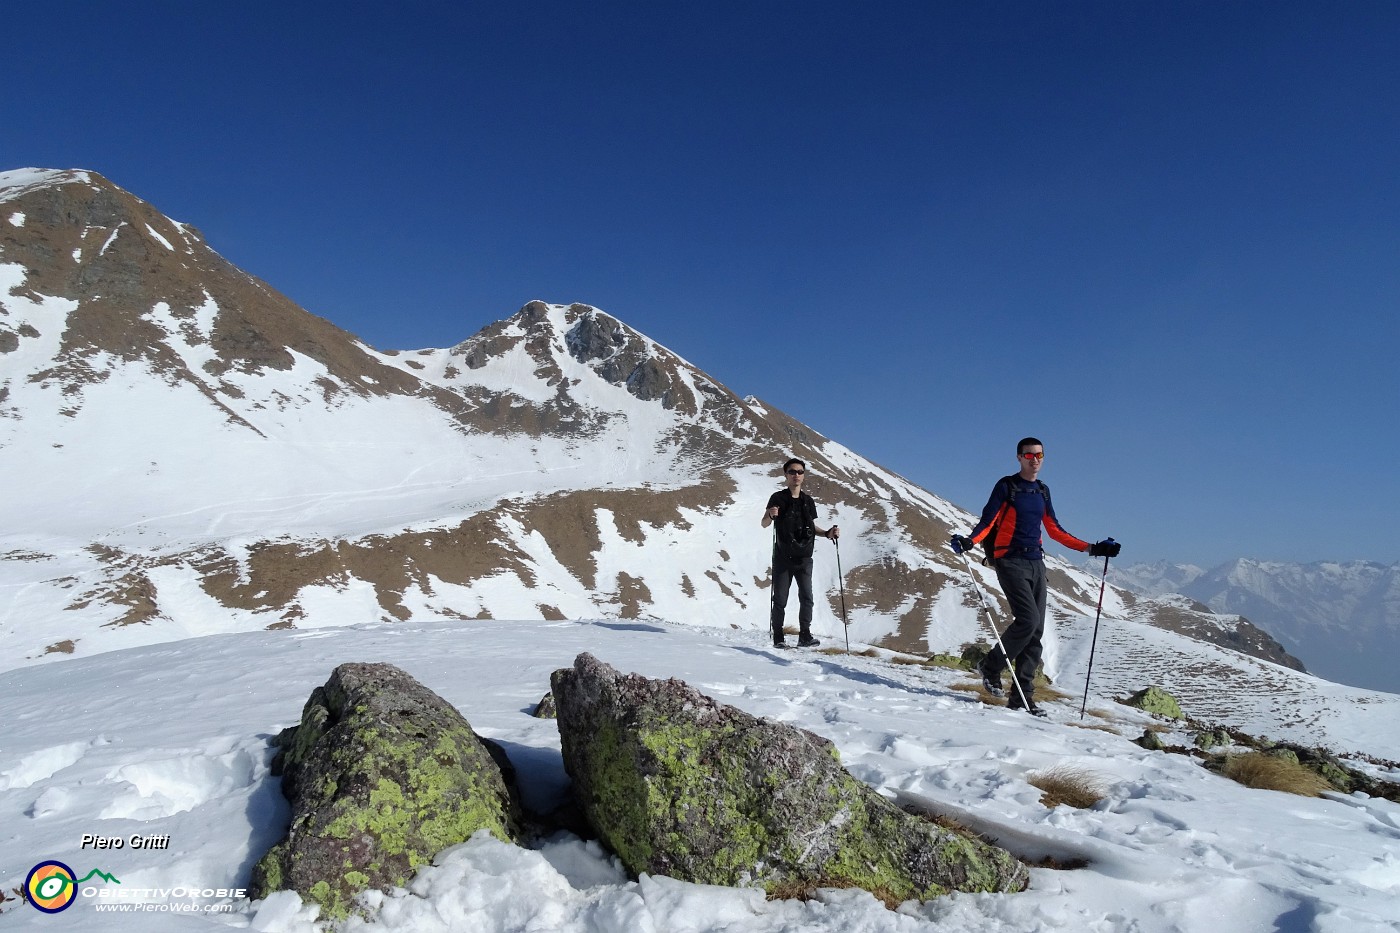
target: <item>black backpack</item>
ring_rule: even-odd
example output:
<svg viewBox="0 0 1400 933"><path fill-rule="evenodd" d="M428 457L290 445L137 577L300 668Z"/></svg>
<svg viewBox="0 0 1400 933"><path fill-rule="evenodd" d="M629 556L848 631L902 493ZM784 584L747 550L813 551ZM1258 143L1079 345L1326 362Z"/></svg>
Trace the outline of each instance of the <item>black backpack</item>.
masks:
<svg viewBox="0 0 1400 933"><path fill-rule="evenodd" d="M809 496L804 491L799 498L794 500L789 496L784 496L779 505L780 513L775 522L775 549L787 557L799 556L803 557L810 556L815 537L815 525L805 506L806 502L811 501ZM776 528L780 525L783 533L778 533ZM785 541L790 547L784 547Z"/></svg>
<svg viewBox="0 0 1400 933"><path fill-rule="evenodd" d="M1007 484L1007 497L1001 509L993 520L987 534L982 541L984 556L981 562L986 566L995 566L994 549L1000 526L1011 503L1017 494L1020 487L1026 484L1016 474L1004 478L999 482ZM1043 481L1035 480L1037 487L1045 500L1047 512L1050 506L1050 496L1048 487Z"/></svg>

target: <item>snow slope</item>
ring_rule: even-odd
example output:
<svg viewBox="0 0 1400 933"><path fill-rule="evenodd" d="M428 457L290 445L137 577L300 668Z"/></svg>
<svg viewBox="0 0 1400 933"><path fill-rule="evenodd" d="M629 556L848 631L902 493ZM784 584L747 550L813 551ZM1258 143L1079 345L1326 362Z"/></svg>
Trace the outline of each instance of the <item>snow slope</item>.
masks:
<svg viewBox="0 0 1400 933"><path fill-rule="evenodd" d="M656 876L629 880L598 846L561 834L528 851L480 837L444 853L406 889L377 899L377 919L350 928L475 933L495 931L922 931L1004 933L1050 930L1198 933L1269 931L1380 933L1400 924L1400 805L1356 795L1311 799L1247 789L1207 772L1194 759L1141 749L1129 742L1149 721L1094 690L1090 716L1080 722L1076 701L1052 701L1047 722L979 703L970 677L949 670L893 665L881 658L767 650L751 634L707 627L598 621L438 622L219 635L12 670L0 676L0 716L7 723L0 755L0 884L8 892L41 860L58 859L82 874L101 869L120 883L90 879L74 907L51 918L19 902L5 902L2 921L8 929L184 930L233 928L311 933L314 911L288 892L259 903L199 893L246 886L250 866L282 833L288 811L268 770L270 736L298 719L307 695L342 661L388 661L399 665L457 706L479 732L502 743L520 774L527 801L538 807L557 798L566 782L555 724L530 716L554 671L585 650L625 671L684 679L720 701L819 733L834 741L848 770L884 794L959 819L1027 858L1085 865L1074 869L1033 868L1031 890L1015 895L956 895L892 912L861 891L825 891L815 902L767 901L755 892L695 886ZM1104 798L1094 809L1046 808L1027 778L1061 765L1088 770L1103 784ZM169 837L165 850L84 850L82 835ZM98 906L150 906L97 918ZM1400 743L1390 727L1390 755ZM1353 714L1342 702L1337 720Z"/></svg>

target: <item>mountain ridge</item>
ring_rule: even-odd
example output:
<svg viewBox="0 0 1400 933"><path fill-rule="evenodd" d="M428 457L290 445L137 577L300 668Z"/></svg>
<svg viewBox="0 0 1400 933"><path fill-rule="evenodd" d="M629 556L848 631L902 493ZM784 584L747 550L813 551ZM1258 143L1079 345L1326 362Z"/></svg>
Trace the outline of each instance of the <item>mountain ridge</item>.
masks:
<svg viewBox="0 0 1400 933"><path fill-rule="evenodd" d="M1121 586L1153 597L1178 592L1217 613L1245 615L1267 629L1323 677L1358 686L1400 693L1400 677L1389 660L1400 647L1400 562L1391 565L1372 561L1322 561L1303 563L1238 558L1207 569L1188 564L1162 562L1114 567L1109 577Z"/></svg>

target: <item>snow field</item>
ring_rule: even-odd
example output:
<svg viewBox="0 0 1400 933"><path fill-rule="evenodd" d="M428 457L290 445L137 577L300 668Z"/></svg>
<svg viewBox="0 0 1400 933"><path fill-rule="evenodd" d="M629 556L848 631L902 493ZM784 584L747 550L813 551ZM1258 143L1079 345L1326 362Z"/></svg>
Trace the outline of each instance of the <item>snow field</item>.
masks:
<svg viewBox="0 0 1400 933"><path fill-rule="evenodd" d="M663 878L628 879L599 846L561 834L528 851L479 837L444 853L404 890L378 897L379 919L350 928L391 930L942 931L1104 930L1109 931L1390 931L1400 919L1400 807L1386 801L1337 795L1311 800L1239 787L1184 757L1144 751L1115 733L1078 727L1077 710L1053 701L1048 722L982 703L955 685L972 682L959 672L892 665L880 659L805 651L772 652L752 633L664 623L587 622L448 622L218 635L6 672L0 710L7 725L0 759L0 885L13 886L41 859L58 858L81 872L100 867L133 888L240 887L255 859L280 836L288 815L276 781L268 775L270 736L297 719L307 696L342 661L394 662L456 705L480 733L501 742L518 769L528 803L547 807L566 787L555 722L531 717L553 671L586 650L624 671L684 679L722 702L817 732L836 743L846 768L882 794L957 818L1025 857L1083 861L1087 867L1071 870L1033 869L1031 890L1017 895L958 895L890 912L864 892L829 891L813 902L768 902L754 892L701 887ZM237 900L226 914L113 914L100 922L114 931L232 927L310 933L313 913L293 895L281 894L257 905ZM1094 809L1045 808L1027 777L1062 764L1084 767L1102 780L1107 793ZM169 836L169 849L82 850L82 834ZM21 904L5 911L6 926L51 930L54 920ZM1147 718L1118 706L1122 733L1134 735ZM89 897L60 916L81 924L94 909Z"/></svg>

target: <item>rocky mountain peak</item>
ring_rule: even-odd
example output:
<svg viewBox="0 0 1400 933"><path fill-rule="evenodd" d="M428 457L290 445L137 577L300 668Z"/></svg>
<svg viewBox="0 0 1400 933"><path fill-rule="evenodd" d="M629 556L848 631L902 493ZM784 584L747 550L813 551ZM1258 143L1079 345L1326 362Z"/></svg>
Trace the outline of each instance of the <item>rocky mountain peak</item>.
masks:
<svg viewBox="0 0 1400 933"><path fill-rule="evenodd" d="M61 395L63 412L74 417L82 410L88 387L111 379L129 364L151 372L169 385L200 393L232 423L254 427L250 407L297 405L295 398L258 397L258 374L293 371L302 357L313 364L315 385L304 401L344 395L420 394L423 389L412 376L377 359L352 335L306 312L265 283L234 267L208 246L198 229L169 219L151 205L90 171L21 170L0 175L0 326L0 354L13 353L26 362L7 366L11 395L16 377Z"/></svg>

